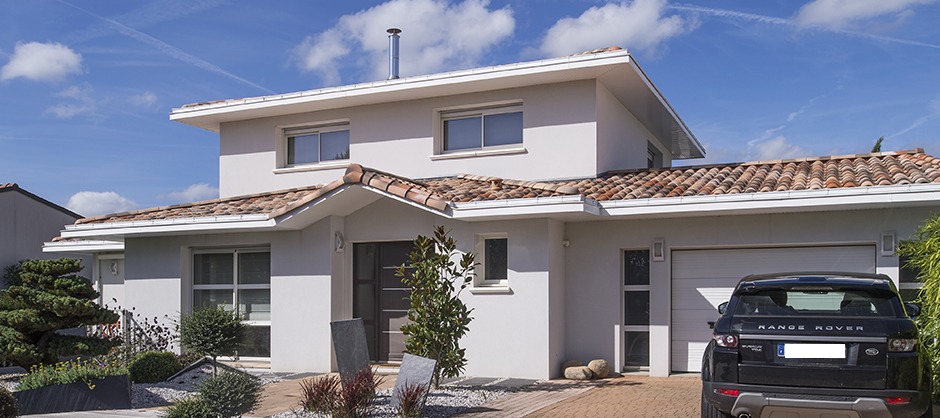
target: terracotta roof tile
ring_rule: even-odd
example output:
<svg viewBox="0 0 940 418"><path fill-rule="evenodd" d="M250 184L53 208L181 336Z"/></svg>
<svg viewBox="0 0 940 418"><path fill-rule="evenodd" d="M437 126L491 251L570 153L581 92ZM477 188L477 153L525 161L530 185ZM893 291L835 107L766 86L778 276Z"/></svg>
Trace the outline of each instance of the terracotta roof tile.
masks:
<svg viewBox="0 0 940 418"><path fill-rule="evenodd" d="M272 218L294 210L343 186L356 185L378 189L395 196L441 211L456 203L579 195L598 201L665 198L670 197L775 192L830 188L868 187L884 185L902 185L918 183L940 183L940 159L925 154L922 149L910 151L709 165L705 166L612 172L593 178L535 182L465 174L451 177L415 180L352 164L341 178L329 184L134 211L77 220L78 224L262 214Z"/></svg>
<svg viewBox="0 0 940 418"><path fill-rule="evenodd" d="M866 187L881 185L903 185L917 183L940 183L940 159L925 154L921 148L911 151L906 151L769 161L764 161L652 170L613 172L594 178L559 181L558 184L573 186L581 190L585 197L600 201L626 199L641 199L665 197L773 192L831 188ZM627 194L621 190L631 190Z"/></svg>
<svg viewBox="0 0 940 418"><path fill-rule="evenodd" d="M0 183L0 189L13 188L15 188L19 186L15 183Z"/></svg>

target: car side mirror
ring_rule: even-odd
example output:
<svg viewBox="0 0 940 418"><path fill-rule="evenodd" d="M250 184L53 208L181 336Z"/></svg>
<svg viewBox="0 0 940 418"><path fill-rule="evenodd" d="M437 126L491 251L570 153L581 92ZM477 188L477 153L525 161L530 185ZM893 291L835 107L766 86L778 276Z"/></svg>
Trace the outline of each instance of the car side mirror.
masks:
<svg viewBox="0 0 940 418"><path fill-rule="evenodd" d="M916 303L910 302L906 302L905 305L906 310L909 316L913 318L918 316L921 312L921 308Z"/></svg>
<svg viewBox="0 0 940 418"><path fill-rule="evenodd" d="M726 301L718 305L718 312L722 315L724 315L726 313L729 302Z"/></svg>

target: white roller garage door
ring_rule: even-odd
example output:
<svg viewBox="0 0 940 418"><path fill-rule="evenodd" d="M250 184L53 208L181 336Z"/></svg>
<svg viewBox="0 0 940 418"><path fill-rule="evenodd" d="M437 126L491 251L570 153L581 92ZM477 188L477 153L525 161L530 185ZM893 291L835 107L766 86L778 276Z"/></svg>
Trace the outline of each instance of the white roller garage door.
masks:
<svg viewBox="0 0 940 418"><path fill-rule="evenodd" d="M706 322L718 318L717 305L728 300L734 287L741 278L750 274L802 271L824 271L875 272L875 247L864 245L852 246L834 246L705 250L676 250L671 253L672 265L672 370L686 372L700 372L702 354L712 334Z"/></svg>

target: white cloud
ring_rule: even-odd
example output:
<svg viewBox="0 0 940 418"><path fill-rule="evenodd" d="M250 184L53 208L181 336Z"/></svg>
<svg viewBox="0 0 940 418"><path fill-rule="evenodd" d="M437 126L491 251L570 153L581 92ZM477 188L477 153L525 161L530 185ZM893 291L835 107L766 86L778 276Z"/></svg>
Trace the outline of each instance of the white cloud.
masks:
<svg viewBox="0 0 940 418"><path fill-rule="evenodd" d="M387 75L388 40L385 29L396 27L401 29L400 72L402 76L432 73L451 69L477 67L486 51L512 35L515 25L512 11L509 6L491 11L488 0L468 0L452 5L443 0L392 0L369 9L341 17L336 25L314 36L309 36L293 50L293 59L302 71L318 72L325 84L337 84L343 81L340 75L345 59L369 67L371 79L384 79Z"/></svg>
<svg viewBox="0 0 940 418"><path fill-rule="evenodd" d="M899 15L904 16L913 12L909 9L915 5L931 3L937 0L814 0L800 8L794 19L799 26L817 26L832 29L844 29L862 21L885 15Z"/></svg>
<svg viewBox="0 0 940 418"><path fill-rule="evenodd" d="M199 184L194 184L182 191L169 193L162 197L184 202L192 202L219 198L219 189L211 186L205 183L197 183Z"/></svg>
<svg viewBox="0 0 940 418"><path fill-rule="evenodd" d="M784 135L780 135L770 138L753 140L748 142L748 160L769 160L786 159L811 156L812 152L809 150L789 142Z"/></svg>
<svg viewBox="0 0 940 418"><path fill-rule="evenodd" d="M56 96L70 100L57 104L46 109L44 113L51 114L60 119L70 119L80 115L94 115L96 110L96 103L92 96L92 89L88 84L81 86L71 86L60 92Z"/></svg>
<svg viewBox="0 0 940 418"><path fill-rule="evenodd" d="M550 56L563 56L587 50L617 45L631 51L649 55L655 54L658 47L669 38L691 31L697 26L697 21L683 18L677 15L667 16L662 15L667 6L665 0L636 0L631 3L609 3L600 7L592 7L576 18L567 17L559 20L547 31L540 47L541 51Z"/></svg>
<svg viewBox="0 0 940 418"><path fill-rule="evenodd" d="M36 81L60 81L70 74L81 72L81 55L64 45L56 43L22 42L16 44L14 52L9 61L0 70L0 80L5 81L21 77Z"/></svg>
<svg viewBox="0 0 940 418"><path fill-rule="evenodd" d="M139 206L136 203L114 192L103 192L81 191L71 196L66 206L68 209L87 217L134 210Z"/></svg>
<svg viewBox="0 0 940 418"><path fill-rule="evenodd" d="M138 94L130 96L127 101L136 106L148 108L152 107L157 104L157 98L156 94L150 91L145 91Z"/></svg>

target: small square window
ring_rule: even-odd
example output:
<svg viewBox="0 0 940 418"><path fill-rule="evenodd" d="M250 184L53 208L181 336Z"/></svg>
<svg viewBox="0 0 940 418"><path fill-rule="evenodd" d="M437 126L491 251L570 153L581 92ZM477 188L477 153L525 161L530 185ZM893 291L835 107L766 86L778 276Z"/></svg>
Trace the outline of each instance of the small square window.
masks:
<svg viewBox="0 0 940 418"><path fill-rule="evenodd" d="M284 130L286 153L285 164L289 166L309 164L317 164L323 162L349 159L350 135L348 124L305 128L292 128Z"/></svg>
<svg viewBox="0 0 940 418"><path fill-rule="evenodd" d="M513 105L479 109L441 112L443 140L441 148L443 152L477 150L494 147L519 146L523 141L523 113L520 105Z"/></svg>
<svg viewBox="0 0 940 418"><path fill-rule="evenodd" d="M487 285L502 285L507 283L508 279L508 237L504 234L489 234L478 237L477 250L477 260L480 264L477 274L478 284Z"/></svg>

